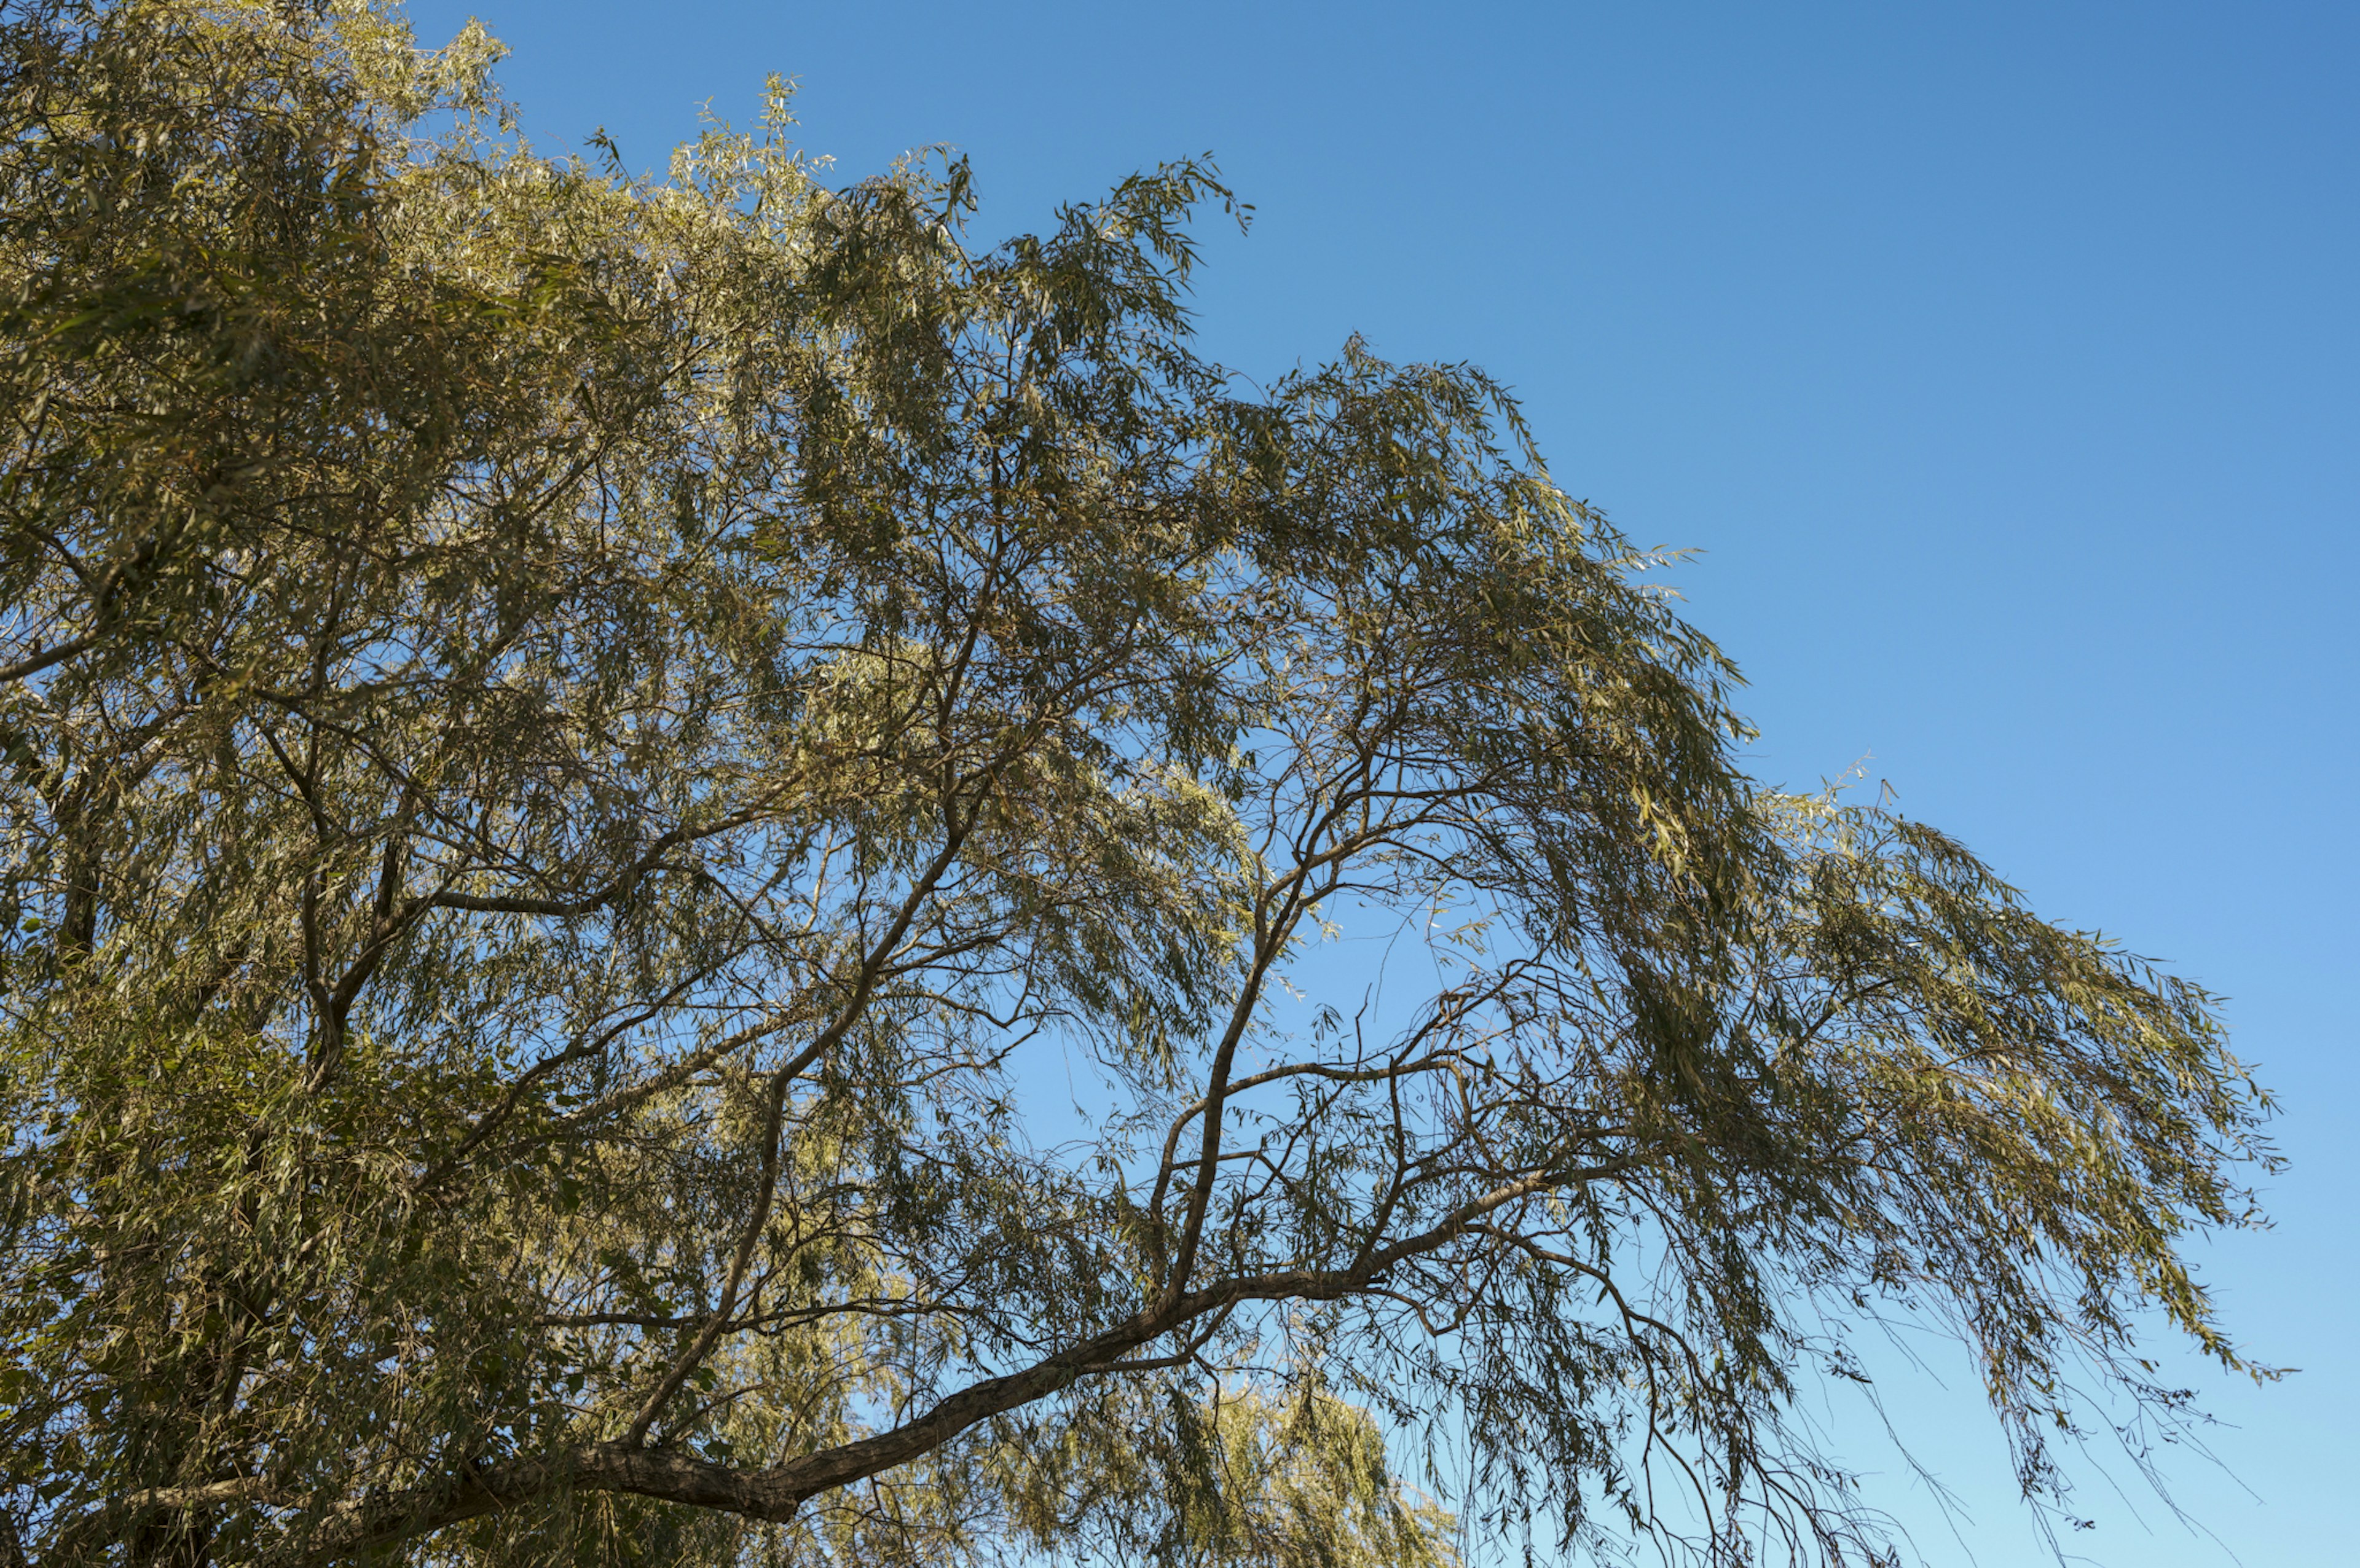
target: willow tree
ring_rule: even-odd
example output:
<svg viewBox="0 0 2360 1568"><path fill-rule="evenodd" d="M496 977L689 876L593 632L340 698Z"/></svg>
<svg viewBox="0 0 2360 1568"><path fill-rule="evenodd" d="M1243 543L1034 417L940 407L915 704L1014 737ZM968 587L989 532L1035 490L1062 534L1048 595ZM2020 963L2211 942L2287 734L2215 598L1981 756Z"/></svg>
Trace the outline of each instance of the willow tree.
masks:
<svg viewBox="0 0 2360 1568"><path fill-rule="evenodd" d="M1789 1416L1798 1390L1850 1360L1842 1325L1907 1309L1966 1339L2035 1499L2062 1491L2049 1448L2082 1386L2175 1420L2136 1334L2174 1330L2246 1371L2182 1259L2191 1236L2244 1223L2264 1109L2200 991L2034 913L1950 838L1884 811L1763 788L1740 771L1732 667L1647 583L1648 558L1553 484L1506 395L1468 367L1390 365L1360 347L1251 395L1189 347L1190 212L1232 203L1207 164L1167 166L996 249L968 244L965 168L934 158L836 189L788 143L783 92L751 135L715 125L655 180L531 153L490 87L482 34L426 52L377 4L20 0L5 11L0 606L6 1141L0 1384L6 1562L187 1564L1072 1561L1418 1565L1519 1537L1607 1555L1648 1540L1696 1561L1867 1562L1882 1551L1843 1470ZM1385 936L1385 994L1328 943Z"/></svg>

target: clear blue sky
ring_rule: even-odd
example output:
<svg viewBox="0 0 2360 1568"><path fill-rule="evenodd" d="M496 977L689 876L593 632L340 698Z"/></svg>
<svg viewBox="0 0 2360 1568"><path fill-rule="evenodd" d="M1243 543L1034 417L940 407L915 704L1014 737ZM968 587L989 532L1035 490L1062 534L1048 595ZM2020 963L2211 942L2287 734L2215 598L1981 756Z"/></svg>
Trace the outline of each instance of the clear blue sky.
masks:
<svg viewBox="0 0 2360 1568"><path fill-rule="evenodd" d="M1258 376L1329 354L1355 329L1390 356L1473 359L1520 390L1562 485L1604 506L1637 539L1707 551L1683 578L1695 618L1744 665L1763 777L1806 785L1865 757L1909 811L1961 834L2057 917L2104 929L2227 996L2241 1047L2284 1101L2276 1232L2214 1247L2207 1272L2257 1354L2303 1371L2261 1392L2190 1373L2227 1422L2213 1446L2247 1488L2182 1460L2180 1497L2218 1539L2192 1535L2128 1480L2123 1500L2092 1475L2076 1550L2115 1568L2348 1563L2360 1403L2355 915L2360 840L2353 682L2360 663L2360 6L2327 4L1583 5L978 5L426 0L410 14L432 42L475 12L516 49L502 76L537 141L563 147L606 125L633 168L660 166L703 102L749 121L765 71L800 76L805 141L853 179L912 146L952 143L973 158L988 235L1027 228L1144 164L1210 149L1259 215L1250 239L1217 239L1199 297L1208 352ZM1887 1460L1879 1497L1912 1522L1931 1562L2005 1566L2038 1559L1967 1373L1896 1390L1897 1413L1972 1510L1954 1539Z"/></svg>

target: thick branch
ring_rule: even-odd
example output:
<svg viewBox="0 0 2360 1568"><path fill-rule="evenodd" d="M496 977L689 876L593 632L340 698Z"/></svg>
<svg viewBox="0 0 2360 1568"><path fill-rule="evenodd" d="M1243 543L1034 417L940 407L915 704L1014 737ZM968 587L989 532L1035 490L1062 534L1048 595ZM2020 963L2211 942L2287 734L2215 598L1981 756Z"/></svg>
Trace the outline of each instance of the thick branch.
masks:
<svg viewBox="0 0 2360 1568"><path fill-rule="evenodd" d="M530 1501L564 1486L580 1490L628 1492L774 1522L787 1521L812 1497L873 1476L939 1449L992 1417L1054 1394L1082 1377L1161 1363L1129 1360L1135 1350L1196 1320L1251 1301L1330 1301L1373 1290L1392 1268L1475 1233L1485 1216L1538 1192L1617 1174L1635 1161L1622 1160L1590 1168L1535 1171L1470 1200L1424 1232L1367 1253L1348 1269L1284 1270L1234 1277L1151 1307L1111 1329L1011 1374L984 1380L947 1396L922 1415L889 1431L755 1471L738 1470L678 1451L613 1443L583 1446L550 1459L529 1458L474 1468L435 1495L412 1494L346 1509L336 1543L317 1556L332 1561Z"/></svg>

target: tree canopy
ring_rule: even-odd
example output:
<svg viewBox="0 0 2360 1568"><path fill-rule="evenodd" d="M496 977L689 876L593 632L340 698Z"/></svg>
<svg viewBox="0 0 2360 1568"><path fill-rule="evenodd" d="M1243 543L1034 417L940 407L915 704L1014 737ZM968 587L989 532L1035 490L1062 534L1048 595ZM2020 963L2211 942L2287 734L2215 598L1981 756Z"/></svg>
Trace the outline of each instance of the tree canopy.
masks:
<svg viewBox="0 0 2360 1568"><path fill-rule="evenodd" d="M2103 1420L2186 1418L2141 1338L2159 1329L2249 1373L2184 1258L2192 1236L2249 1223L2266 1109L2201 989L2038 915L1954 840L1892 811L1749 779L1732 663L1679 616L1644 554L1553 481L1506 391L1469 366L1390 365L1362 344L1259 388L1191 349L1192 215L1238 206L1205 159L1164 166L1002 245L972 243L966 165L936 155L844 184L792 146L783 86L750 133L715 123L657 178L531 150L496 93L481 30L429 51L371 0L11 0L0 150L0 1080L8 1115L0 1228L0 1561L61 1564L1123 1562L1440 1566L1497 1541L1713 1563L1883 1561L1883 1537L1793 1404L1821 1376L1864 1376L1847 1335L1902 1312L1964 1338L2034 1499L2064 1497L2054 1444ZM1382 996L1335 938L1382 937Z"/></svg>

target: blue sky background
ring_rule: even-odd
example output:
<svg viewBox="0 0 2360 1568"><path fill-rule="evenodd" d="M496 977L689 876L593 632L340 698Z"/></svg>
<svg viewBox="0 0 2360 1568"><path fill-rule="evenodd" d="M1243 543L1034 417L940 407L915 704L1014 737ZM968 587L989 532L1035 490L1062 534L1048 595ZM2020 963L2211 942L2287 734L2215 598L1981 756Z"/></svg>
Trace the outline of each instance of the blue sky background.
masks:
<svg viewBox="0 0 2360 1568"><path fill-rule="evenodd" d="M2353 1562L2360 1099L2355 1006L2360 546L2360 7L2327 4L1587 5L987 5L420 0L410 13L429 42L476 14L516 50L501 75L537 142L560 148L605 125L632 168L660 167L703 103L749 122L767 70L801 77L804 139L852 180L912 147L949 142L973 158L986 236L1032 227L1143 165L1210 149L1259 216L1244 241L1209 224L1201 327L1210 354L1264 378L1363 332L1389 357L1472 359L1519 390L1561 485L1603 506L1638 542L1703 550L1680 578L1695 618L1743 664L1761 777L1805 786L1865 759L1910 812L1961 834L2057 918L2105 930L2225 995L2242 1050L2284 1102L2276 1231L2209 1248L2207 1275L2257 1355L2302 1371L2262 1391L2188 1368L2225 1422L2213 1445L2236 1479L2180 1459L2178 1497L2214 1535L2192 1534L2136 1486L2091 1478L2075 1552L2117 1567ZM1943 1357L1889 1394L1895 1415L1967 1509L1953 1533L1855 1413L1832 1419L1931 1563L2008 1565L2038 1558L1968 1367Z"/></svg>

